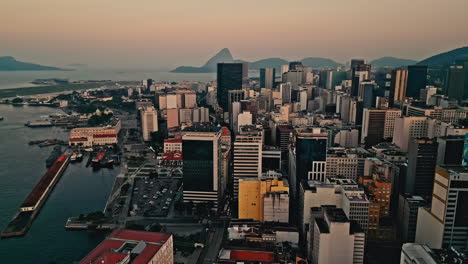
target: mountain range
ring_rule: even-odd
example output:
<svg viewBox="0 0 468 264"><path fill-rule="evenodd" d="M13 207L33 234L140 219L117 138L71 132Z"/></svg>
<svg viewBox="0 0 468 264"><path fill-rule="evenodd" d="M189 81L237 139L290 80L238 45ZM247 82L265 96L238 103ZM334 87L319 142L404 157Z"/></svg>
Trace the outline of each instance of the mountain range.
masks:
<svg viewBox="0 0 468 264"><path fill-rule="evenodd" d="M178 67L170 72L183 73L211 73L216 72L216 63L249 62L249 70L258 70L261 68L274 68L279 72L281 65L290 63L287 60L279 58L269 58L251 62L234 59L229 49L225 48L207 61L202 67L184 66ZM464 47L436 55L419 62L415 60L391 57L383 57L369 62L373 68L382 68L387 67L391 68L404 67L416 64L428 65L430 67L434 67L453 64L456 59L468 59L468 47ZM317 68L335 68L343 65L343 64L327 58L312 57L308 57L301 60L302 64L308 67Z"/></svg>
<svg viewBox="0 0 468 264"><path fill-rule="evenodd" d="M11 56L2 56L4 57L0 57L0 71L41 71L62 70L66 70L60 68L30 63L18 61L13 57Z"/></svg>

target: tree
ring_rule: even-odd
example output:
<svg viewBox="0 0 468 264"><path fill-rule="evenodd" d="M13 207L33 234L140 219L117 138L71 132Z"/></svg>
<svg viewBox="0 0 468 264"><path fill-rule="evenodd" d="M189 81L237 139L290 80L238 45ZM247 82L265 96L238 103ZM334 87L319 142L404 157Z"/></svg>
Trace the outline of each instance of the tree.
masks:
<svg viewBox="0 0 468 264"><path fill-rule="evenodd" d="M20 103L24 102L23 101L23 100L24 99L20 98L16 97L18 98L14 98L12 101L13 104Z"/></svg>

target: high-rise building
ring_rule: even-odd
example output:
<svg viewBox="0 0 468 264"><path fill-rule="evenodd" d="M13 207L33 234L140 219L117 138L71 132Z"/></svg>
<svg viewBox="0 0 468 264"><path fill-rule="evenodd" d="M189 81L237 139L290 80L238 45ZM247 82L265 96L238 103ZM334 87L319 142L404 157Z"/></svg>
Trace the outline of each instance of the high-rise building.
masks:
<svg viewBox="0 0 468 264"><path fill-rule="evenodd" d="M291 94L292 88L290 83L283 83L279 85L280 90L280 94L282 99L282 103L284 104L288 103L291 103Z"/></svg>
<svg viewBox="0 0 468 264"><path fill-rule="evenodd" d="M223 110L223 112L228 112L229 106L228 91L233 90L241 90L243 81L243 63L218 63L217 70L217 96L218 104Z"/></svg>
<svg viewBox="0 0 468 264"><path fill-rule="evenodd" d="M252 113L251 113L248 111L244 111L238 115L237 124L236 131L235 129L236 134L239 133L241 127L244 126L252 125L253 121L252 123L253 118Z"/></svg>
<svg viewBox="0 0 468 264"><path fill-rule="evenodd" d="M457 249L464 250L468 250L468 233L465 231L468 230L468 167L456 166L443 166L437 168L435 172L433 192L432 193L432 203L430 209L423 208L419 208L417 221L416 238L416 243L425 244L432 248L436 249L453 247Z"/></svg>
<svg viewBox="0 0 468 264"><path fill-rule="evenodd" d="M190 109L179 109L179 124L189 122L189 121L192 122L192 109L188 108Z"/></svg>
<svg viewBox="0 0 468 264"><path fill-rule="evenodd" d="M167 109L167 128L175 128L179 126L179 112L177 108L173 108L175 109Z"/></svg>
<svg viewBox="0 0 468 264"><path fill-rule="evenodd" d="M289 63L289 68L290 72L292 70L302 70L303 67L302 62L298 61L293 61Z"/></svg>
<svg viewBox="0 0 468 264"><path fill-rule="evenodd" d="M445 94L450 98L461 100L468 98L468 92L464 89L468 89L465 85L465 81L468 83L468 76L465 76L465 70L463 65L454 65L449 68L448 72L447 85L445 90Z"/></svg>
<svg viewBox="0 0 468 264"><path fill-rule="evenodd" d="M286 179L275 179L244 178L239 180L238 214L238 219L253 219L259 221L286 223L289 223L289 185Z"/></svg>
<svg viewBox="0 0 468 264"><path fill-rule="evenodd" d="M427 69L428 67L424 65L411 65L409 66L408 67L408 77L407 82L406 97L411 97L416 99L419 98L419 94L421 89L425 89L427 84Z"/></svg>
<svg viewBox="0 0 468 264"><path fill-rule="evenodd" d="M438 145L437 166L445 165L452 166L457 166L462 165L463 157L463 151L465 147L464 144L464 136L461 135L457 136L449 136L441 137L437 138Z"/></svg>
<svg viewBox="0 0 468 264"><path fill-rule="evenodd" d="M325 87L330 90L335 90L335 87L339 85L341 85L342 81L347 79L347 72L345 71L330 71L328 72L327 81Z"/></svg>
<svg viewBox="0 0 468 264"><path fill-rule="evenodd" d="M404 116L395 119L394 129L393 136L393 143L399 147L401 151L406 152L408 151L409 141L413 138L428 137L428 121L427 117Z"/></svg>
<svg viewBox="0 0 468 264"><path fill-rule="evenodd" d="M260 87L262 88L266 88L270 89L274 88L275 76L275 68L261 68L260 71Z"/></svg>
<svg viewBox="0 0 468 264"><path fill-rule="evenodd" d="M389 95L389 107L393 107L395 101L403 101L406 95L408 72L408 71L404 69L396 69L392 71L391 82L390 90Z"/></svg>
<svg viewBox="0 0 468 264"><path fill-rule="evenodd" d="M407 169L405 187L405 193L426 197L431 195L434 182L434 174L437 158L437 152L438 146L436 140L430 139L412 139L409 144L408 153Z"/></svg>
<svg viewBox="0 0 468 264"><path fill-rule="evenodd" d="M284 74L284 73L289 71L289 65L287 64L283 65L281 65L281 75Z"/></svg>
<svg viewBox="0 0 468 264"><path fill-rule="evenodd" d="M260 178L262 174L262 160L263 138L263 130L262 126L241 126L233 144L233 169L232 173L233 177L233 191L234 197L238 198L239 179L248 178Z"/></svg>
<svg viewBox="0 0 468 264"><path fill-rule="evenodd" d="M401 117L402 113L403 112L399 109L388 109L385 114L385 118L384 135L384 139L393 138L393 134L395 129L395 119Z"/></svg>
<svg viewBox="0 0 468 264"><path fill-rule="evenodd" d="M365 82L362 82L361 85L363 92L362 96L363 104L363 108L371 108L375 107L376 103L376 83L373 81L369 81Z"/></svg>
<svg viewBox="0 0 468 264"><path fill-rule="evenodd" d="M312 208L311 243L311 259L313 264L334 263L360 264L364 263L365 237L365 233L356 222L349 220L343 209L327 206Z"/></svg>
<svg viewBox="0 0 468 264"><path fill-rule="evenodd" d="M285 83L290 83L292 89L297 89L299 85L301 85L303 82L303 71L301 70L290 70L282 75L282 82Z"/></svg>
<svg viewBox="0 0 468 264"><path fill-rule="evenodd" d="M158 130L158 124L157 111L154 107L150 106L143 109L140 114L141 116L141 122L143 138L144 141L150 141L151 139L151 133L153 132L157 132Z"/></svg>
<svg viewBox="0 0 468 264"><path fill-rule="evenodd" d="M304 180L312 180L325 181L326 171L326 156L327 150L328 134L320 128L297 128L296 131L296 167L297 169L296 174L297 182ZM297 188L297 185L292 187Z"/></svg>
<svg viewBox="0 0 468 264"><path fill-rule="evenodd" d="M184 150L183 175L183 196L184 202L203 203L211 202L216 207L220 198L224 195L219 190L220 180L219 163L221 152L219 147L221 134L219 127L209 126L193 126L187 128L182 131L182 149Z"/></svg>
<svg viewBox="0 0 468 264"><path fill-rule="evenodd" d="M367 148L379 143L383 142L385 127L385 118L387 110L371 109L365 108L363 114L363 119L361 139L361 143L365 144Z"/></svg>
<svg viewBox="0 0 468 264"><path fill-rule="evenodd" d="M402 242L415 242L416 228L418 213L419 208L427 205L427 201L423 197L419 196L415 196L407 194L399 194L398 211L398 226Z"/></svg>

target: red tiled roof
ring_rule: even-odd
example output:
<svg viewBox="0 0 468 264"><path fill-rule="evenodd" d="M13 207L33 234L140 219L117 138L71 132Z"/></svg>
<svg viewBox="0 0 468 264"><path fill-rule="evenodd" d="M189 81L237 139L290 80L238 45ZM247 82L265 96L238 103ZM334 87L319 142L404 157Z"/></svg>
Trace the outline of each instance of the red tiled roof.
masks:
<svg viewBox="0 0 468 264"><path fill-rule="evenodd" d="M110 234L108 238L99 244L90 254L80 261L80 264L88 264L92 263L101 264L115 264L122 260L127 255L116 252L112 252L118 249L127 242L138 242L143 241L148 243L141 253L133 260L132 264L145 264L149 262L162 246L171 236L170 234L154 233L150 232L116 229ZM105 262L101 262L101 260L105 260Z"/></svg>
<svg viewBox="0 0 468 264"><path fill-rule="evenodd" d="M93 137L96 138L103 138L112 137L116 137L116 134L94 134Z"/></svg>
<svg viewBox="0 0 468 264"><path fill-rule="evenodd" d="M78 142L85 141L89 140L85 137L81 137L83 138L70 138L69 141L74 142Z"/></svg>
<svg viewBox="0 0 468 264"><path fill-rule="evenodd" d="M164 139L164 143L182 143L182 139L180 138L172 138L168 139Z"/></svg>
<svg viewBox="0 0 468 264"><path fill-rule="evenodd" d="M229 129L227 127L223 127L221 128L222 130L222 136L229 136L231 134Z"/></svg>
<svg viewBox="0 0 468 264"><path fill-rule="evenodd" d="M232 260L236 260L257 261L267 261L271 262L274 261L274 254L271 252L251 251L245 251L231 250L230 255L230 259Z"/></svg>
<svg viewBox="0 0 468 264"><path fill-rule="evenodd" d="M165 152L167 153L163 153L162 160L181 160L183 159L182 152Z"/></svg>

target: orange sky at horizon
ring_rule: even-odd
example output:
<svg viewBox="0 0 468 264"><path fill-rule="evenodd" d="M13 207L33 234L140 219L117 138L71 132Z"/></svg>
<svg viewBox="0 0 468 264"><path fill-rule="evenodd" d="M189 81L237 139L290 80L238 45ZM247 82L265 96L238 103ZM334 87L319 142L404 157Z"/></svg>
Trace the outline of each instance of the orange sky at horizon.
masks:
<svg viewBox="0 0 468 264"><path fill-rule="evenodd" d="M392 56L411 59L422 59L437 53L468 45L468 15L468 1L462 0L437 1L433 0L375 0L302 0L280 1L275 0L235 1L207 0L194 1L120 0L40 0L7 0L2 6L0 13L0 56L12 55L21 60L53 65L63 65L71 63L84 63L97 66L118 65L129 67L173 67L181 65L200 65L222 48L229 48L235 58L253 61L261 58L276 57L293 60L311 56L330 58L343 63L353 57L373 59L383 56Z"/></svg>

